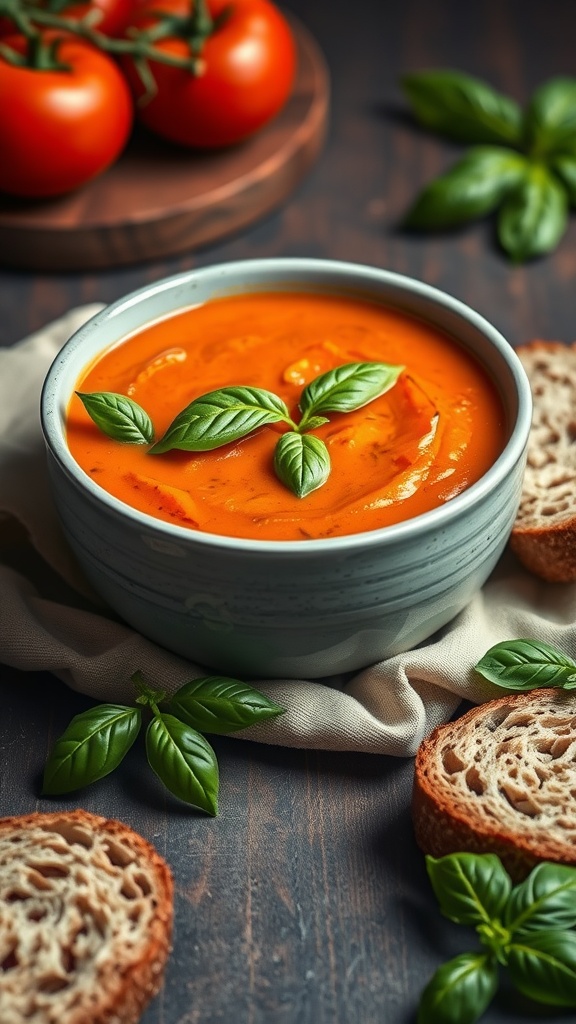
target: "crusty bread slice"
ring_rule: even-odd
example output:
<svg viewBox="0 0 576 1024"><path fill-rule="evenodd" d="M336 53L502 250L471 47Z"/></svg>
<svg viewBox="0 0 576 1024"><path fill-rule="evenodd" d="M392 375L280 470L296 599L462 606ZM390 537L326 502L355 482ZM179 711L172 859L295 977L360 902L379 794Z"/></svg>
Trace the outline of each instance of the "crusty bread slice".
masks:
<svg viewBox="0 0 576 1024"><path fill-rule="evenodd" d="M527 568L546 580L554 582L576 582L576 344L566 345L558 342L535 341L517 348L517 353L527 373L532 389L534 412L528 447L528 457L519 510L510 541L512 549Z"/></svg>
<svg viewBox="0 0 576 1024"><path fill-rule="evenodd" d="M458 719L438 727L421 744L416 756L413 796L413 819L417 842L424 852L439 857L457 851L496 852L514 878L522 878L539 861L548 860L576 866L576 692L549 688L505 696L471 709Z"/></svg>
<svg viewBox="0 0 576 1024"><path fill-rule="evenodd" d="M150 844L124 824L79 810L69 812L38 814L0 819L0 1021L8 1024L133 1024L159 989L171 942L173 885L169 867Z"/></svg>

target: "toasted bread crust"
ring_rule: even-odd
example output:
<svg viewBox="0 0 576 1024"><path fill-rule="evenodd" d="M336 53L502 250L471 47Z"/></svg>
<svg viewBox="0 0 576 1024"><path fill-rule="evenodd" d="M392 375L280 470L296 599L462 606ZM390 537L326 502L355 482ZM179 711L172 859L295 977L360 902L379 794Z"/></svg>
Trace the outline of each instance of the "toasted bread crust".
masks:
<svg viewBox="0 0 576 1024"><path fill-rule="evenodd" d="M123 823L80 810L0 818L0 986L3 1024L19 1024L24 1019L31 1024L136 1024L142 1012L161 986L163 969L169 954L173 916L173 883L170 869L151 844Z"/></svg>
<svg viewBox="0 0 576 1024"><path fill-rule="evenodd" d="M532 572L550 582L576 582L576 343L567 345L554 341L536 340L517 348L517 353L529 377L534 403L533 421L528 446L528 456L519 510L510 540L510 546L521 562Z"/></svg>
<svg viewBox="0 0 576 1024"><path fill-rule="evenodd" d="M436 857L460 851L497 853L514 879L523 878L535 864L545 860L576 866L576 817L570 806L576 789L576 692L545 689L498 698L471 710L458 719L438 727L420 745L415 762L412 811L416 840L423 851Z"/></svg>

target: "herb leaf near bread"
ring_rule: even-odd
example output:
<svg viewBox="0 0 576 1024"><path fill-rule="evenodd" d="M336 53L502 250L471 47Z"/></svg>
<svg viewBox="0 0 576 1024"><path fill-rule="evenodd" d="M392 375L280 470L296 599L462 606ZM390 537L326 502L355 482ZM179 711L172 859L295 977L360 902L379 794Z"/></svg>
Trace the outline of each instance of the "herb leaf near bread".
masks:
<svg viewBox="0 0 576 1024"><path fill-rule="evenodd" d="M488 650L474 668L477 672L492 683L511 691L527 691L543 687L555 687L568 690L576 688L576 662L545 642L528 639L518 639L499 643Z"/></svg>
<svg viewBox="0 0 576 1024"><path fill-rule="evenodd" d="M184 683L170 699L164 691L151 688L139 670L131 677L137 693L137 708L120 705L98 705L75 717L53 747L45 767L42 794L51 796L64 794L83 787L104 777L120 764L141 731L143 708L147 709L151 717L146 732L146 753L151 768L171 793L190 805L211 815L217 814L218 806L219 773L216 753L200 731L226 734L280 715L285 709L246 683L226 677L205 677ZM168 701L168 711L161 711L159 706Z"/></svg>
<svg viewBox="0 0 576 1024"><path fill-rule="evenodd" d="M576 194L576 78L558 77L547 81L535 91L524 111L513 101L479 80L460 72L432 70L405 76L402 85L416 119L427 128L454 139L475 144L458 163L423 189L405 217L405 226L419 230L443 229L497 212L497 235L500 246L511 260L519 263L550 251L556 247L566 230L570 203L574 206Z"/></svg>
<svg viewBox="0 0 576 1024"><path fill-rule="evenodd" d="M343 364L319 376L309 383L302 393L299 405L301 419L295 422L283 400L272 392L254 387L242 386L225 387L197 397L177 415L161 438L149 448L148 454L156 456L172 451L203 452L213 450L247 437L263 427L283 423L289 428L276 444L273 466L278 479L300 499L324 484L330 475L331 465L327 445L309 432L329 422L324 412L353 412L383 395L395 385L405 367L375 362ZM109 437L124 443L140 444L153 442L154 425L143 409L124 395L106 392L83 393L76 392L96 426Z"/></svg>
<svg viewBox="0 0 576 1024"><path fill-rule="evenodd" d="M499 966L506 968L513 985L524 995L538 1003L576 1008L576 868L544 861L534 868L526 880L515 887L497 856L493 854L454 853L440 858L426 857L427 870L442 911L450 920L475 927L482 949L462 954L438 968L422 992L417 1024L473 1024L487 1008L497 990Z"/></svg>

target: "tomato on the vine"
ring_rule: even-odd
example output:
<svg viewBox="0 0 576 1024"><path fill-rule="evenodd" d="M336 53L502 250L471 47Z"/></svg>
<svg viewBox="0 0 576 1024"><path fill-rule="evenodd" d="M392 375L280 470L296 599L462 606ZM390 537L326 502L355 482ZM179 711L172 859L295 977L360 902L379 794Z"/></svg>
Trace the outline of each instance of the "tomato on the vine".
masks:
<svg viewBox="0 0 576 1024"><path fill-rule="evenodd" d="M133 104L128 85L114 61L91 45L73 36L51 30L41 34L42 44L48 49L57 38L57 60L61 67L47 69L14 64L0 53L0 190L16 196L29 197L57 196L73 190L104 170L115 161L126 144L132 126ZM8 36L3 41L4 46L18 54L27 54L27 42L23 36Z"/></svg>
<svg viewBox="0 0 576 1024"><path fill-rule="evenodd" d="M295 75L296 53L293 35L285 18L270 0L207 0L207 9L214 22L213 31L204 39L198 58L198 73L154 61L149 62L157 91L150 97L144 97L145 90L131 59L126 60L125 69L136 97L141 101L137 107L137 117L151 131L174 142L190 147L207 148L225 147L242 141L258 130L279 112L290 95ZM190 16L192 6L189 0L142 0L131 26L141 30L157 25L163 13L183 20ZM154 39L154 47L182 58L190 55L189 43L181 35L171 33Z"/></svg>

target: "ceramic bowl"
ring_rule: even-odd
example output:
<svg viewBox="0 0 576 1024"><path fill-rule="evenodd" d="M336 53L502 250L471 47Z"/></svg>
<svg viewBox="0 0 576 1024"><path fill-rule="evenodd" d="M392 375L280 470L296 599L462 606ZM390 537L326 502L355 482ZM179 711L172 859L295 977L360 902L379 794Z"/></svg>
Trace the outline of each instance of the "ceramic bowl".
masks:
<svg viewBox="0 0 576 1024"><path fill-rule="evenodd" d="M493 326L461 302L417 280L363 265L306 259L271 259L231 263L185 272L142 288L102 310L77 332L58 355L47 376L42 397L42 420L53 492L67 538L93 587L123 619L151 640L195 662L236 677L322 677L361 668L419 644L459 613L488 577L503 550L515 519L522 482L531 414L530 385L512 348ZM479 481L441 507L399 524L360 534L318 540L260 541L204 534L157 520L124 504L97 486L70 456L65 439L65 410L80 374L105 349L148 322L188 306L231 293L267 290L335 291L360 296L403 309L447 331L483 364L500 392L506 413L507 439L501 455Z"/></svg>

